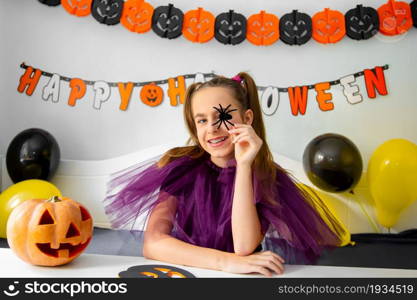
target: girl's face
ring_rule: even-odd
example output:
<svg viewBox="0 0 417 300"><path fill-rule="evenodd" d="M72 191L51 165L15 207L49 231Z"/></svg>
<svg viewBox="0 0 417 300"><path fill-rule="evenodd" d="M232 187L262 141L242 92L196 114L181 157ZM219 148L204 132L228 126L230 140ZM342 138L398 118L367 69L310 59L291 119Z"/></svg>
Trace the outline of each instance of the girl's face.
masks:
<svg viewBox="0 0 417 300"><path fill-rule="evenodd" d="M214 107L220 109L220 105L224 109L230 105L229 110L238 109L229 113L232 118L227 121L234 124L239 123L252 124L253 117L253 113L250 109L243 113L239 103L233 96L231 91L227 88L223 87L205 87L195 93L192 98L192 114L196 128L199 142L203 149L211 155L211 160L217 165L221 167L226 167L227 161L234 158L234 145L232 142L232 137L228 132L224 123L214 125L219 119L219 113ZM230 130L233 126L226 122Z"/></svg>

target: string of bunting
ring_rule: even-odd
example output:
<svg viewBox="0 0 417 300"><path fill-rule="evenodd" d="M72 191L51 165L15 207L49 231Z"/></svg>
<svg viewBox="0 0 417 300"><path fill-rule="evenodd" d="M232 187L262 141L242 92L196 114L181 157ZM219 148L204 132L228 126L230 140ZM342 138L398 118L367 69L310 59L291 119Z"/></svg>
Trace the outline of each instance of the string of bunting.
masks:
<svg viewBox="0 0 417 300"><path fill-rule="evenodd" d="M37 87L41 76L50 78L48 82L42 89L42 99L46 101L59 102L61 85L61 81L68 82L70 90L67 101L68 105L73 107L86 95L87 85L93 86L94 94L93 109L100 110L103 103L107 102L111 95L111 88L118 88L120 99L119 109L125 111L129 105L134 87L140 87L139 97L144 104L154 107L160 105L164 99L164 90L160 85L168 84L167 93L171 107L179 104L184 104L186 91L186 79L194 79L194 82L203 82L218 75L213 72L209 73L200 73L180 75L166 79L153 81L139 82L112 82L85 80L78 78L72 78L41 70L23 63L19 66L26 71L19 79L18 92L31 96ZM341 85L343 89L343 95L350 104L357 104L364 100L356 81L357 78L363 76L367 92L368 98L375 98L377 94L384 95L388 94L384 72L390 66L384 65L357 72L340 78L336 80L289 87L265 86L257 86L259 91L262 110L265 115L273 115L279 107L281 93L288 93L292 116L305 115L306 112L309 90L314 89L318 106L323 111L329 111L334 109L333 97L330 88L335 85Z"/></svg>
<svg viewBox="0 0 417 300"><path fill-rule="evenodd" d="M280 17L263 10L246 18L243 14L231 10L221 13L215 17L212 13L200 7L183 13L180 9L171 4L154 8L151 4L142 0L38 0L44 4L50 6L61 5L70 14L81 17L91 15L100 23L108 25L115 25L120 23L131 32L143 34L151 30L161 38L173 39L182 36L192 42L205 43L215 38L218 42L228 45L237 45L246 40L255 45L260 46L271 45L280 40L289 45L302 45L306 43L312 38L317 42L325 44L338 42L346 36L355 40L367 40L379 33L390 36L400 35L410 30L412 26L417 27L417 0L408 3L402 1L390 0L376 9L368 6L358 5L345 13L327 8L316 13L311 17L306 13L295 10Z"/></svg>

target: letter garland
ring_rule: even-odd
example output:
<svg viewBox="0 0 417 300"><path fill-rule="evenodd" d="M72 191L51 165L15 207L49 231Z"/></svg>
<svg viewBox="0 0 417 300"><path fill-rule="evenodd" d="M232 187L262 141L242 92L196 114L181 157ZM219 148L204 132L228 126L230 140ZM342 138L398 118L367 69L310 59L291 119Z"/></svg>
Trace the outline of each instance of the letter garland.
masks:
<svg viewBox="0 0 417 300"><path fill-rule="evenodd" d="M213 72L181 75L163 80L140 82L112 82L84 80L79 78L72 78L34 68L23 63L19 66L26 71L20 78L17 91L31 96L36 89L41 76L51 77L49 81L42 89L42 99L55 103L59 102L59 94L61 86L61 81L69 82L70 93L67 102L69 106L75 107L78 101L82 100L86 93L88 86L92 86L94 93L93 108L99 110L104 102L108 101L111 95L111 88L117 88L120 99L119 109L123 111L127 110L135 87L141 88L139 96L143 104L153 107L160 105L164 98L164 92L160 85L168 84L167 93L172 107L184 103L186 90L186 79L194 79L194 82L203 82L218 75ZM368 97L372 99L379 95L388 95L384 71L388 69L388 65L384 65L354 73L336 80L301 86L297 85L285 88L273 86L258 86L262 110L265 115L273 115L279 106L280 98L280 93L288 93L292 116L304 115L306 112L309 90L315 90L317 103L322 111L329 111L334 109L333 97L330 88L334 85L342 85L343 93L350 105L363 102L363 98L355 79L364 75L364 79Z"/></svg>

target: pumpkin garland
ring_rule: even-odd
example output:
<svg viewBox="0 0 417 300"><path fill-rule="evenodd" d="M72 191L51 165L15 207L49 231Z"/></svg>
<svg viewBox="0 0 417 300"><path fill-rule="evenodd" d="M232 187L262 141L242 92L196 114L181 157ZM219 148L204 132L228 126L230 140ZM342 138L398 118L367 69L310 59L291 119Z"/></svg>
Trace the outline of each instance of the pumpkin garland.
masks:
<svg viewBox="0 0 417 300"><path fill-rule="evenodd" d="M70 262L76 258L85 250L92 238L93 228L93 221L91 215L86 208L79 203L69 198L55 196L50 199L35 199L24 201L14 209L10 215L7 225L7 238L9 246L19 258L31 264L45 266L54 266L66 264Z"/></svg>
<svg viewBox="0 0 417 300"><path fill-rule="evenodd" d="M100 24L114 25L120 23L130 31L137 33L146 33L151 29L157 35L163 38L173 39L183 35L185 39L195 43L206 43L214 37L219 42L226 45L236 45L242 43L245 39L256 46L264 46L271 45L280 39L287 45L302 45L308 42L312 36L315 41L323 44L336 43L343 39L345 35L352 39L360 41L369 39L379 33L390 36L405 34L412 26L417 27L417 0L413 0L409 5L406 1L389 0L377 9L358 5L345 13L328 8L316 13L311 17L306 13L302 13L297 10L284 14L281 18L263 10L256 14L251 15L248 19L243 15L231 9L216 16L201 7L185 12L171 4L154 8L151 4L142 0L42 0L38 1L49 6L56 6L61 4L68 13L81 17L91 14Z"/></svg>

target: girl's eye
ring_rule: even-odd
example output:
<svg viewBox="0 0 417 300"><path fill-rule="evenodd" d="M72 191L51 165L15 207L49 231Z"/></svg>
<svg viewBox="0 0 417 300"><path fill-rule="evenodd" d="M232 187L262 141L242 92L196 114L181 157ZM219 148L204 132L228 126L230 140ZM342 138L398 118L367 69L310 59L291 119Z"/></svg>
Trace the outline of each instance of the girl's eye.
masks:
<svg viewBox="0 0 417 300"><path fill-rule="evenodd" d="M196 122L199 124L203 124L205 121L206 123L206 119L201 119Z"/></svg>

